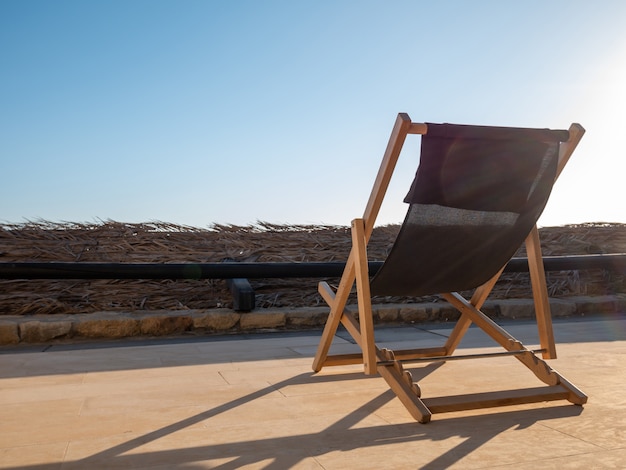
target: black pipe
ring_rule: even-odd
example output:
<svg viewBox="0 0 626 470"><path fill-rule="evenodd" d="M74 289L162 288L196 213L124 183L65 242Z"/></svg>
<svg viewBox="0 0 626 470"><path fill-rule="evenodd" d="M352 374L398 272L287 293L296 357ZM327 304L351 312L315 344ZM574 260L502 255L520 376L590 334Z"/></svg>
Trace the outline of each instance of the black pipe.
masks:
<svg viewBox="0 0 626 470"><path fill-rule="evenodd" d="M213 279L258 278L340 278L346 263L341 262L281 263L107 263L62 262L9 262L0 264L0 279ZM626 274L626 253L616 254L544 257L544 266L547 271L603 269ZM528 272L527 258L512 258L506 267L504 272ZM382 267L383 262L369 262L369 271L372 276Z"/></svg>
<svg viewBox="0 0 626 470"><path fill-rule="evenodd" d="M173 263L169 264L149 263L115 263L45 262L43 263L0 263L0 279L216 279L261 278L318 277L340 277L342 273L345 263L338 262L334 263ZM383 263L372 263L379 264L375 267L376 271Z"/></svg>
<svg viewBox="0 0 626 470"><path fill-rule="evenodd" d="M595 269L603 269L618 273L626 274L626 253L617 253L613 254L574 255L562 256L543 256L544 269L547 271L588 270ZM512 258L505 268L505 272L528 272L528 264L526 258Z"/></svg>

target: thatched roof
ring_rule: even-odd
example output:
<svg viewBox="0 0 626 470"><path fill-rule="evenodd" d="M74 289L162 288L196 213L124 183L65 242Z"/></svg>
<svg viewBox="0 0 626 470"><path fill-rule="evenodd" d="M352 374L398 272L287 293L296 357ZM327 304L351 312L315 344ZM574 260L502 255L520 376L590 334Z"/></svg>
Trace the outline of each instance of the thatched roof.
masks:
<svg viewBox="0 0 626 470"><path fill-rule="evenodd" d="M346 261L350 248L350 232L348 227L326 226L258 224L249 226L215 225L207 229L157 222L130 224L110 221L92 224L41 222L0 225L0 262L41 262L52 261L154 263L193 262L220 262L226 258L243 261L283 262ZM112 310L175 309L229 307L232 303L230 293L222 280L100 280L92 281L56 280L0 280L0 314L77 313ZM626 252L626 225L599 223L541 229L542 244L545 255L565 255ZM316 290L317 279L270 279L250 280L257 294L257 307L290 307L318 305L321 301ZM624 292L624 276L615 276L600 269L593 272L573 271L548 273L550 295L557 296ZM371 260L384 260L400 226L377 227L367 248ZM530 293L527 274L506 274L497 285L493 296L519 295L528 297ZM421 299L376 299L376 301L417 301Z"/></svg>

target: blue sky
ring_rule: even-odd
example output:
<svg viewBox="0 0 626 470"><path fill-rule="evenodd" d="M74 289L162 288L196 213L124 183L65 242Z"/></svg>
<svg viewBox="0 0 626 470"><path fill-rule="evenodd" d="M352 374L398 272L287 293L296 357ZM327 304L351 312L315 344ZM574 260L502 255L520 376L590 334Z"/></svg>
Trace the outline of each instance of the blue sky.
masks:
<svg viewBox="0 0 626 470"><path fill-rule="evenodd" d="M111 219L126 222L162 221L204 227L213 223L246 224L262 221L290 224L348 224L352 218L361 216L397 112L407 112L414 121L563 128L579 121L588 131L558 183L540 224L546 226L595 221L626 222L625 198L626 168L626 1L374 1L364 0L270 1L116 0L102 1L0 0L0 221L44 220L86 222ZM401 223L406 209L401 202L417 165L419 137L409 137L378 223Z"/></svg>

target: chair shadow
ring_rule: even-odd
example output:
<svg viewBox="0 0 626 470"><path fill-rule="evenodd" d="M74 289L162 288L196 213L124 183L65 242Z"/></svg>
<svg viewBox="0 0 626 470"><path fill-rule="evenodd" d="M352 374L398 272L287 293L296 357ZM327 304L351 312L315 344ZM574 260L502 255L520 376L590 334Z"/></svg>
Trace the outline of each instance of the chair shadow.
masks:
<svg viewBox="0 0 626 470"><path fill-rule="evenodd" d="M167 468L182 469L207 468L200 461L228 459L227 461L212 467L221 470L237 469L247 465L268 463L263 468L281 470L294 467L304 459L317 457L332 452L345 452L357 449L420 441L441 441L455 437L464 439L461 443L420 468L430 470L445 468L458 461L460 457L470 454L501 433L511 429L524 429L540 421L576 416L582 412L582 406L564 405L537 409L508 411L504 409L490 414L438 419L426 425L416 423L389 424L365 427L352 427L395 398L394 393L389 389L358 408L320 432L304 432L297 435L223 443L177 449L137 452L138 448L238 407L252 402L288 386L350 380L363 375L359 372L326 376L312 373L304 373L269 386L244 396L119 444L80 460L28 466L12 467L12 470L41 470L82 468L139 468L147 466L158 466L160 462L167 462ZM420 376L425 377L441 365L432 364L421 369Z"/></svg>

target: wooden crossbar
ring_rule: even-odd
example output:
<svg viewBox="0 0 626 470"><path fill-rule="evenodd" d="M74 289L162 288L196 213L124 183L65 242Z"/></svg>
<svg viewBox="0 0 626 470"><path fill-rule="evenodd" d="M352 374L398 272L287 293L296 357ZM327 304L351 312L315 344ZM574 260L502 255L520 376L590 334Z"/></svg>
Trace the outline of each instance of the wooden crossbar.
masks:
<svg viewBox="0 0 626 470"><path fill-rule="evenodd" d="M505 406L560 400L567 400L569 396L569 391L560 385L530 388L526 389L489 392L432 398L426 398L422 400L425 405L431 413L440 413Z"/></svg>

